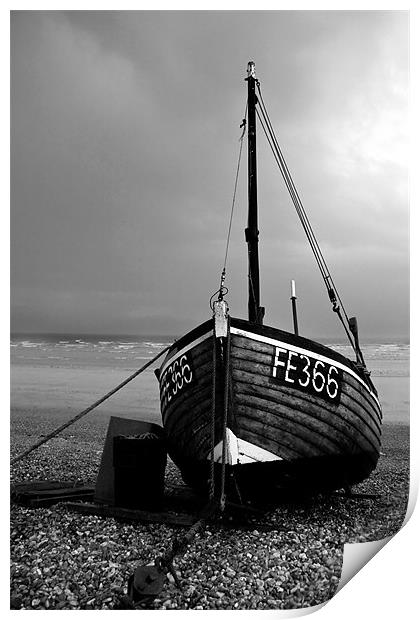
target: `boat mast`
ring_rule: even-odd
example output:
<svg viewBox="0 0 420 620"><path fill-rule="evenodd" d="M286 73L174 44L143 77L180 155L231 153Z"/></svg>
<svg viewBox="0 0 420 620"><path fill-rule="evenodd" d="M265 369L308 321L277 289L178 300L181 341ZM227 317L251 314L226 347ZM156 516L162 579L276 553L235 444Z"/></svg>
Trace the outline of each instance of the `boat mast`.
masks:
<svg viewBox="0 0 420 620"><path fill-rule="evenodd" d="M264 309L260 305L259 259L258 246L258 219L257 186L256 143L256 113L255 109L257 101L255 90L256 79L255 74L255 63L251 61L248 64L246 81L248 82L248 226L245 230L245 238L248 245L249 271L248 316L250 323L263 324Z"/></svg>

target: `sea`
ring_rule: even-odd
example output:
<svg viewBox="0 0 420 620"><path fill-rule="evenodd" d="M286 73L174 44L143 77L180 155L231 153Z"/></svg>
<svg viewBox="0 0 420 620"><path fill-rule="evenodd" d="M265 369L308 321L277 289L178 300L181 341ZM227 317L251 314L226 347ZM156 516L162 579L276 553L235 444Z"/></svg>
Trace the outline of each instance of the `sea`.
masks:
<svg viewBox="0 0 420 620"><path fill-rule="evenodd" d="M103 367L110 367L134 371L169 345L174 342L175 336L153 336L91 335L59 334L40 334L34 335L16 334L11 336L11 364L23 365L47 366L64 368Z"/></svg>
<svg viewBox="0 0 420 620"><path fill-rule="evenodd" d="M177 338L170 335L157 335L143 336L121 335L29 334L13 334L11 338L11 370L21 367L44 370L40 376L47 377L46 368L68 370L111 369L118 370L121 377L125 371L128 376L158 354L164 348L171 344ZM408 340L396 339L391 341L373 342L362 345L364 358L378 392L384 415L384 421L409 424L409 387L410 365L410 346ZM331 348L354 360L354 356L350 345L343 342L323 342ZM13 405L13 382L11 400Z"/></svg>

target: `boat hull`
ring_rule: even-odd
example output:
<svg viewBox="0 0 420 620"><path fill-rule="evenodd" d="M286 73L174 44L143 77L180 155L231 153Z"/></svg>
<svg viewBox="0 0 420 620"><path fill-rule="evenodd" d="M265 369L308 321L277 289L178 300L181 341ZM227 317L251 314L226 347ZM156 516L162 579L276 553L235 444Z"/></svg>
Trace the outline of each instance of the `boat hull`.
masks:
<svg viewBox="0 0 420 620"><path fill-rule="evenodd" d="M370 381L349 359L318 343L280 330L231 318L228 338L215 340L212 321L207 321L175 343L168 353L160 370L161 410L170 455L181 471L186 482L198 489L206 490L213 460L218 480L224 449L226 467L231 486L243 495L268 492L271 487L309 492L350 486L368 477L379 459L382 414L375 390Z"/></svg>

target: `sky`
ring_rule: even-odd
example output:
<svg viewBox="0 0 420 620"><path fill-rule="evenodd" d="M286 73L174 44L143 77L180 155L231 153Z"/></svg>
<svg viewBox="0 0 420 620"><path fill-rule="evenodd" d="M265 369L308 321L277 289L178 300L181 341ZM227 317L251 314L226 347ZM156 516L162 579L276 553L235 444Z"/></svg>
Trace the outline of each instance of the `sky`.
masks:
<svg viewBox="0 0 420 620"><path fill-rule="evenodd" d="M246 66L253 59L266 105L285 158L349 317L357 315L361 339L407 337L409 332L409 213L408 163L409 17L407 11L187 11L39 12L11 12L11 331L39 333L181 334L211 317L209 298L218 289L223 263L246 98ZM295 279L300 333L308 337L339 337L343 335L305 236L260 128L257 137L261 287L261 303L266 309L265 324L291 331L290 280ZM226 282L231 316L247 317L247 252L244 236L247 218L246 153L242 157L228 256Z"/></svg>

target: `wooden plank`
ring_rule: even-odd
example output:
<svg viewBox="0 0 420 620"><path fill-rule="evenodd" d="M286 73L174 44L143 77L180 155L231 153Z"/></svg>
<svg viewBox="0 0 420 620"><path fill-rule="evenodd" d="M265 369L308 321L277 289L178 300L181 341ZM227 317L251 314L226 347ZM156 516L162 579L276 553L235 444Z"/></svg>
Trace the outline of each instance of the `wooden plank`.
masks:
<svg viewBox="0 0 420 620"><path fill-rule="evenodd" d="M178 401L171 406L170 410L167 410L165 418L165 427L167 432L174 432L175 430L179 432L181 428L187 432L193 430L191 425L195 426L195 422L201 423L201 420L205 418L210 422L212 411L212 390L210 385L199 391L191 391L182 401ZM216 409L221 409L223 405L223 395L220 391L216 391Z"/></svg>
<svg viewBox="0 0 420 620"><path fill-rule="evenodd" d="M330 408L320 406L312 396L301 393L297 394L291 394L283 388L279 389L269 389L254 382L243 382L236 383L237 393L237 400L254 396L264 400L274 409L278 407L287 407L296 413L296 421L301 413L313 419L315 424L319 423L321 433L325 423L330 427L333 434L338 431L343 437L353 441L357 437L364 443L368 442L374 449L379 449L379 436L361 419L341 406L339 410L335 411Z"/></svg>
<svg viewBox="0 0 420 620"><path fill-rule="evenodd" d="M343 455L357 454L362 452L377 455L378 451L368 444L363 445L356 441L352 445L340 444L329 440L326 435L321 435L316 431L312 431L307 427L284 417L281 413L274 414L263 407L258 408L254 401L249 405L240 405L241 419L241 429L238 436L243 437L244 430L252 433L255 428L261 434L261 424L264 424L264 432L274 441L285 442L287 438L291 446L303 456ZM283 456L280 450L279 455Z"/></svg>
<svg viewBox="0 0 420 620"><path fill-rule="evenodd" d="M258 416L260 411L264 411L271 418L273 425L273 431L280 429L279 431L291 429L303 439L315 444L321 444L323 450L328 445L333 452L346 450L353 452L359 447L353 434L349 434L321 419L322 412L315 413L299 410L294 404L291 408L287 403L281 402L271 401L264 395L263 397L253 394L237 394L237 400L238 404L247 406L251 409L254 407ZM372 447L366 442L367 446Z"/></svg>
<svg viewBox="0 0 420 620"><path fill-rule="evenodd" d="M325 400L318 399L311 394L291 389L272 381L269 375L258 374L253 371L252 365L246 362L239 361L235 361L235 366L233 372L235 392L238 393L243 383L262 388L273 394L276 393L283 395L286 400L291 397L295 398L299 397L302 403L307 402L309 406L319 407L335 416L342 415L349 421L362 433L368 433L377 439L380 434L380 429L371 416L366 415L365 411L356 400L348 398L348 394L344 391L341 396L341 401L339 405L331 403Z"/></svg>
<svg viewBox="0 0 420 620"><path fill-rule="evenodd" d="M330 423L341 429L348 423L353 429L352 433L359 433L375 445L379 445L380 431L365 417L361 411L352 407L352 403L344 398L339 408L335 407L328 403L320 402L312 395L300 392L294 393L284 387L271 383L268 378L260 377L239 371L235 373L235 388L237 393L266 395L267 400L279 401L301 410L309 412L321 417L325 416L326 419L331 418Z"/></svg>
<svg viewBox="0 0 420 620"><path fill-rule="evenodd" d="M18 484L11 487L11 498L14 502L28 506L35 507L48 506L69 499L83 499L88 500L93 498L94 492L94 487L81 485L75 486L74 483L41 481L43 482L33 481L35 482Z"/></svg>
<svg viewBox="0 0 420 620"><path fill-rule="evenodd" d="M382 425L382 412L376 401L369 392L366 391L361 384L350 375L345 374L345 381L343 389L344 393L362 408L373 421L379 432Z"/></svg>
<svg viewBox="0 0 420 620"><path fill-rule="evenodd" d="M274 438L274 434L269 435L267 427L262 420L253 418L249 420L249 424L246 429L242 429L241 434L242 438L248 441L256 443L256 437L261 437L266 448L275 453L285 449L280 445L282 443L292 450L297 448L297 443L294 437L290 438L286 433L282 433L280 437ZM308 466L313 469L318 461L330 460L332 464L339 458L364 459L368 459L371 464L369 468L370 472L375 467L377 460L377 454L362 452L358 454L327 454L323 455L318 453L312 454L308 451L301 453L294 457L285 454L285 461L275 461L280 464L286 462L289 466L295 462L298 463L303 460L307 460ZM331 472L335 475L336 472Z"/></svg>
<svg viewBox="0 0 420 620"><path fill-rule="evenodd" d="M49 490L69 488L69 489L78 488L82 486L76 482L72 481L50 480L42 480L40 481L36 480L32 481L13 483L11 486L11 491L15 492L32 491L45 491Z"/></svg>
<svg viewBox="0 0 420 620"><path fill-rule="evenodd" d="M235 336L231 338L233 342L231 356L236 359L250 362L256 365L256 369L263 374L271 375L272 368L273 346L265 343L257 342L243 337ZM349 373L345 372L345 381L351 385L357 392L363 396L363 400L370 404L376 422L380 427L381 421L381 412L376 401L366 388ZM338 360L351 370L357 374L356 370L347 358Z"/></svg>
<svg viewBox="0 0 420 620"><path fill-rule="evenodd" d="M196 420L190 421L190 429L188 430L176 428L171 434L169 439L170 447L170 453L183 454L186 458L202 460L206 461L211 449L211 423L209 418L208 420L199 425ZM222 422L220 415L215 422L215 446L222 438Z"/></svg>
<svg viewBox="0 0 420 620"><path fill-rule="evenodd" d="M271 452L285 458L281 448L284 446L295 451L301 458L310 458L320 456L325 456L340 453L337 447L332 448L327 442L323 443L317 436L311 438L309 433L302 436L302 429L289 421L269 414L265 411L258 409L253 406L242 405L238 405L238 410L240 414L240 423L239 436L258 446L260 445ZM255 432L255 438L251 438ZM259 441L256 441L257 436Z"/></svg>
<svg viewBox="0 0 420 620"><path fill-rule="evenodd" d="M94 490L92 486L92 490L88 493L83 493L71 495L67 494L58 495L52 496L40 497L28 498L25 504L34 508L51 506L58 503L70 500L75 501L86 501L93 500L94 494Z"/></svg>
<svg viewBox="0 0 420 620"><path fill-rule="evenodd" d="M211 448L210 425L210 421L204 425L198 427L195 423L191 432L181 432L174 431L171 435L170 441L172 447L176 447L176 451L184 454L186 458L201 459L205 460Z"/></svg>
<svg viewBox="0 0 420 620"><path fill-rule="evenodd" d="M308 456L305 452L301 452L296 444L294 437L290 438L286 433L278 434L274 437L272 433L267 435L268 428L253 417L250 425L246 416L240 416L241 424L238 433L239 437L257 446L262 446L267 450L279 456L286 461L293 461Z"/></svg>
<svg viewBox="0 0 420 620"><path fill-rule="evenodd" d="M194 515L166 512L156 512L136 510L100 504L71 502L66 502L63 506L69 510L84 514L88 514L106 517L149 523L160 523L177 526L191 526L198 518Z"/></svg>
<svg viewBox="0 0 420 620"><path fill-rule="evenodd" d="M164 417L165 425L172 422L172 420L182 416L182 412L192 410L198 406L198 408L203 409L207 408L211 409L211 402L212 396L211 389L211 385L207 384L191 388L181 396L172 404L172 403L166 408Z"/></svg>
<svg viewBox="0 0 420 620"><path fill-rule="evenodd" d="M93 493L95 487L91 486L80 486L76 487L67 487L51 489L39 490L28 490L23 493L29 498L43 497L46 498L50 497L52 498L57 495L64 496L82 495L85 494Z"/></svg>
<svg viewBox="0 0 420 620"><path fill-rule="evenodd" d="M212 360L213 352L213 338L211 337L204 341L189 351L191 357L195 367L198 368L204 365L208 362L206 361Z"/></svg>

